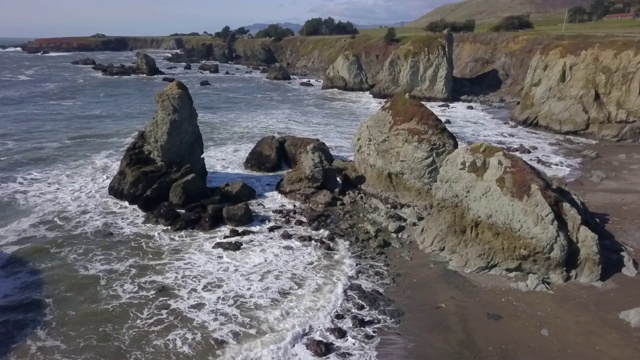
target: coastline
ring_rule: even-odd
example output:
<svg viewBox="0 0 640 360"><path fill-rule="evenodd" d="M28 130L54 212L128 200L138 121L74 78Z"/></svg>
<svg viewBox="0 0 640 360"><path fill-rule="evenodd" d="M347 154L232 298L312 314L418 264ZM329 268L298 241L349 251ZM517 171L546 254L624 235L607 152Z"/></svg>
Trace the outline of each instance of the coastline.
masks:
<svg viewBox="0 0 640 360"><path fill-rule="evenodd" d="M445 264L418 249L414 242L405 249L392 249L389 254L390 274L394 274L394 285L388 288L386 293L405 313L398 328L382 333L378 351L379 359L542 359L626 359L635 358L640 350L640 333L618 317L619 312L640 306L640 283L635 279L618 273L599 287L572 282L551 288L551 292L522 292L511 287L509 280L503 277L479 274L463 274L447 269ZM640 165L640 144L599 142L583 145L584 149L598 151L600 158L593 160L585 159L579 169L580 174L568 184L589 204L591 212L600 214L610 232L623 244L629 247L632 255L640 248L639 229L640 201ZM600 183L590 180L591 171L601 171L607 175Z"/></svg>

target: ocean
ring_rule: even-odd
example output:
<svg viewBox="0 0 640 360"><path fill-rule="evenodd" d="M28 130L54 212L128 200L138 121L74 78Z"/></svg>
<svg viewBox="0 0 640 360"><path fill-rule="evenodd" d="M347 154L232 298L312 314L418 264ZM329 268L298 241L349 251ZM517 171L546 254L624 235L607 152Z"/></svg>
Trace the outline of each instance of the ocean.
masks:
<svg viewBox="0 0 640 360"><path fill-rule="evenodd" d="M211 248L230 229L224 228L208 233L191 232L173 233L167 229L142 223L143 215L137 209L107 196L107 186L117 170L123 151L134 136L155 114L154 94L167 85L157 77L108 78L86 67L70 65L70 61L89 56L102 63L133 63L135 56L133 52L113 53L29 55L13 49L0 51L0 358L21 359L312 359L303 344L307 336L333 341L340 351L351 353L355 359L376 359L377 339L367 340L370 332L393 325L386 319L371 329L350 329L349 321L336 324L348 329L349 338L334 341L325 329L335 325L333 315L349 308L366 318L379 316L355 309L345 290L350 283L360 283L367 289L384 290L385 284L374 281L360 270L364 265L386 271L381 264L356 262L347 241L339 241L336 252L328 253L314 245L282 240L258 221L250 228L256 233L241 239L245 246L236 254ZM299 87L300 78L290 82L271 82L259 74L245 74L248 68L222 64L220 69L236 75L207 74L179 69L166 71L167 75L183 81L191 90L205 144L205 156L211 186L238 179L256 188L260 197L251 204L259 219L273 218L274 210L296 206L275 192L275 185L282 174L260 175L243 170L242 162L258 139L266 135L293 135L317 137L326 142L338 159L352 157L351 139L362 122L383 104L367 94L320 90L321 83L311 80L315 87ZM475 104L452 103L449 109L428 103L463 144L483 140L506 146L526 146L534 151L524 157L552 175L565 176L578 167L580 159L567 153L565 137L509 125L507 110ZM162 60L166 52L149 51L164 71L170 64ZM294 234L312 233L308 229L293 226L287 230ZM214 86L200 87L199 82L207 78Z"/></svg>

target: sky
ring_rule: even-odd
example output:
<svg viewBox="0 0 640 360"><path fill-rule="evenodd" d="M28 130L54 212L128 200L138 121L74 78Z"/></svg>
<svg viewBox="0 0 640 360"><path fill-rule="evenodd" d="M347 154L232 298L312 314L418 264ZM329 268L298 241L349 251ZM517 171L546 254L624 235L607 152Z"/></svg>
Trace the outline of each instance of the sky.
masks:
<svg viewBox="0 0 640 360"><path fill-rule="evenodd" d="M96 33L104 33L110 35L165 35L176 32L216 32L226 24L233 28L256 23L293 22L299 24L312 17L326 17L331 16L338 20L348 20L356 24L390 24L402 21L414 20L438 6L459 0L242 0L0 0L0 37L41 37L90 35Z"/></svg>

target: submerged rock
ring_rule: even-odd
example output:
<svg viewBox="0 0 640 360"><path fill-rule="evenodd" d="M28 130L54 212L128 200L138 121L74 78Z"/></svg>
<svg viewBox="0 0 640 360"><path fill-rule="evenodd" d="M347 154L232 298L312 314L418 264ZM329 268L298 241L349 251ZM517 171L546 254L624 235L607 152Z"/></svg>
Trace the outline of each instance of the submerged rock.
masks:
<svg viewBox="0 0 640 360"><path fill-rule="evenodd" d="M90 66L94 66L98 64L96 62L94 59L90 58L82 58L84 59L80 59L72 61L71 64L76 65Z"/></svg>
<svg viewBox="0 0 640 360"><path fill-rule="evenodd" d="M368 76L362 65L358 56L350 52L347 52L340 55L336 61L330 66L325 75L322 87L322 89L336 89L346 91L368 91L370 87Z"/></svg>
<svg viewBox="0 0 640 360"><path fill-rule="evenodd" d="M315 339L311 339L306 342L305 346L307 350L317 357L325 357L331 354L332 350L333 344L320 340Z"/></svg>
<svg viewBox="0 0 640 360"><path fill-rule="evenodd" d="M236 252L242 249L243 244L244 243L240 242L235 241L237 242L219 242L213 245L213 249L220 249L225 251L229 251Z"/></svg>

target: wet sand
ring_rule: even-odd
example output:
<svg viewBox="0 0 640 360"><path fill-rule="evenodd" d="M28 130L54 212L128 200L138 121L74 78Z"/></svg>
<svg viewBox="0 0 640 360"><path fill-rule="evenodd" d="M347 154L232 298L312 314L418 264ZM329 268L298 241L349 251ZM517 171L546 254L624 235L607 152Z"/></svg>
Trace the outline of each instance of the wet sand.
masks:
<svg viewBox="0 0 640 360"><path fill-rule="evenodd" d="M462 274L446 269L445 265L419 250L414 244L407 249L395 249L390 252L390 272L396 276L396 285L387 289L387 295L406 312L399 327L380 336L379 359L635 359L640 358L640 329L634 329L618 317L619 312L640 306L640 277L630 278L621 274L615 275L601 287L571 283L552 287L552 292L521 292L510 287L512 281L498 276ZM617 240L630 248L631 255L637 260L640 256L640 144L627 144L600 143L585 147L597 151L602 158L584 161L580 176L568 185L584 198L592 212L598 213ZM591 171L602 171L607 177L600 182L590 180Z"/></svg>

